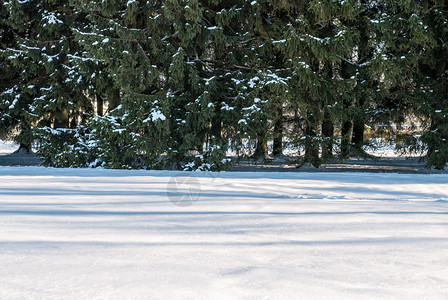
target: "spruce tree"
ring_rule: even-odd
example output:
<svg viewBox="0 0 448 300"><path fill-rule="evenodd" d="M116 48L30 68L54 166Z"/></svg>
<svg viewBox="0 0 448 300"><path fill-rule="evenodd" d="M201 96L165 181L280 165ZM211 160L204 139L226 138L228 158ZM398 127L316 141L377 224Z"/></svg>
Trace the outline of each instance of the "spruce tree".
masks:
<svg viewBox="0 0 448 300"><path fill-rule="evenodd" d="M443 168L447 163L446 64L447 7L444 1L414 1L323 0L303 1L265 0L250 1L180 0L156 1L130 0L64 1L10 0L0 7L0 83L1 135L18 132L15 138L26 149L37 138L46 164L54 166L101 166L115 168L175 168L187 170L219 170L228 167L227 151L229 147L240 155L250 155L256 159L270 159L268 145L272 140L274 156L282 156L284 142L288 141L304 152L302 163L309 163L316 167L333 157L333 150L340 134L340 158L356 155L368 156L363 150L367 126L399 125L416 114L426 129L421 141L428 152L428 165Z"/></svg>
<svg viewBox="0 0 448 300"><path fill-rule="evenodd" d="M423 55L420 56L418 72L416 75L418 92L416 113L421 116L427 128L422 137L427 153L427 165L441 170L447 166L448 158L448 81L448 21L448 5L446 1L424 1L421 5L421 14L415 16L414 28L421 31L432 39L432 47L418 47Z"/></svg>
<svg viewBox="0 0 448 300"><path fill-rule="evenodd" d="M353 48L351 57L346 57L341 64L341 74L345 81L353 80L353 87L349 97L344 97L343 106L348 113L342 116L342 124L341 157L343 158L353 155L369 156L363 151L364 139L364 134L367 124L374 128L377 123L386 124L399 124L403 122L410 111L411 104L409 100L416 80L414 74L419 58L418 47L430 47L430 40L426 34L424 27L417 16L420 10L418 2L410 0L401 2L391 1L359 1L357 7L357 17L345 24L358 36Z"/></svg>
<svg viewBox="0 0 448 300"><path fill-rule="evenodd" d="M227 103L235 93L230 91L232 74L238 70L233 63L233 51L225 51L235 36L225 36L224 30L234 34L236 25L235 19L239 14L239 10L231 1L221 5L213 1L183 1L174 0L165 2L153 1L82 1L78 4L92 22L88 27L76 32L77 39L87 51L86 55L104 63L105 72L112 78L111 89L117 90L118 104L108 115L94 119L92 123L92 139L98 146L100 158L107 167L171 167L193 169L211 169L224 167L227 143L223 136L226 129ZM159 159L162 154L166 155L164 160Z"/></svg>
<svg viewBox="0 0 448 300"><path fill-rule="evenodd" d="M10 49L15 49L17 45L16 39L12 25L10 21L11 17L11 11L8 6L11 3L5 2L0 6L0 114L0 137L5 138L9 138L12 134L15 141L20 144L20 149L30 150L32 142L31 124L30 124L32 117L27 114L27 106L31 100L25 95L18 94L23 73L19 65L14 63L14 59L21 54L20 50L12 51Z"/></svg>
<svg viewBox="0 0 448 300"><path fill-rule="evenodd" d="M331 155L332 142L334 129L333 118L339 90L340 80L333 72L334 66L340 61L340 57L346 57L352 46L354 38L352 32L345 30L342 21L353 18L352 2L340 3L332 1L289 1L278 3L272 3L274 13L283 17L283 24L278 29L278 39L274 41L275 47L280 51L283 58L283 77L288 78L287 93L282 99L290 99L286 103L287 107L294 108L298 117L303 119L298 129L300 132L294 133L299 145L303 145L305 150L304 163L308 162L317 167L322 163L319 154L321 146L325 147L324 159L328 159Z"/></svg>
<svg viewBox="0 0 448 300"><path fill-rule="evenodd" d="M20 125L20 134L15 138L28 149L35 138L33 131L39 135L45 134L37 128L44 127L53 128L74 128L92 109L91 102L86 95L87 83L79 73L77 63L79 55L78 44L73 40L72 27L81 25L85 17L74 9L72 1L22 1L12 0L4 3L9 15L7 23L13 30L15 39L15 44L2 50L2 57L11 65L21 70L20 78L10 91L9 98L5 97L6 101L13 101L9 107L4 107L6 115L10 116L9 127L15 126L14 121ZM47 130L51 134L56 132Z"/></svg>

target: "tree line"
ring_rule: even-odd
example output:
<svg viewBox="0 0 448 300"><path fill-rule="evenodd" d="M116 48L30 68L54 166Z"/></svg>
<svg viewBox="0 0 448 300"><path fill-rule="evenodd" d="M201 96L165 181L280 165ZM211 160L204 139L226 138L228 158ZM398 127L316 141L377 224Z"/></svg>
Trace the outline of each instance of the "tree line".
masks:
<svg viewBox="0 0 448 300"><path fill-rule="evenodd" d="M230 148L240 156L249 155L255 159L268 159L268 143L273 142L271 156L281 156L286 144L303 150L302 163L309 163L316 167L334 157L369 156L363 149L369 133L378 128L386 130L392 138L399 140L403 151L426 151L427 166L443 169L448 161L448 34L448 5L446 1L332 0L293 1L285 0L174 0L158 1L129 0L5 0L0 6L0 136L11 136L25 149L35 144L46 165L59 167L162 168L213 170L226 169L231 162L225 155ZM400 124L410 125L407 130L396 131Z"/></svg>

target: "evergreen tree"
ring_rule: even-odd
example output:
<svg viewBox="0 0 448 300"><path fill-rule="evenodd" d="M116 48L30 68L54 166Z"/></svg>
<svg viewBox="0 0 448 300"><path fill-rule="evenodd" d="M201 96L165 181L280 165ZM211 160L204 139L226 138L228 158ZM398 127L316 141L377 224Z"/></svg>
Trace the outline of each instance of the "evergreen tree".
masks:
<svg viewBox="0 0 448 300"><path fill-rule="evenodd" d="M345 30L342 20L354 18L353 7L351 2L340 3L332 1L284 1L280 2L272 1L270 9L272 16L276 16L277 39L272 42L281 55L282 61L272 68L282 71L277 77L288 78L287 88L284 94L277 95L286 101L282 105L294 109L297 116L303 120L297 129L301 131L293 134L297 137L298 144L304 145L305 151L304 162L308 162L317 167L321 164L319 150L322 144L326 150L323 158L328 159L331 155L334 126L332 121L340 83L338 77L333 74L334 65L340 61L340 57L346 57L352 46L354 38L352 32ZM321 135L325 134L325 140ZM280 64L284 68L279 68Z"/></svg>
<svg viewBox="0 0 448 300"><path fill-rule="evenodd" d="M7 107L3 105L4 114L8 117L6 127L12 128L19 124L21 133L15 138L28 149L34 139L33 128L45 126L56 128L74 128L92 109L91 102L86 95L87 83L78 71L77 63L79 56L78 47L73 38L72 29L75 25L81 25L85 17L73 8L72 1L22 1L12 0L3 4L9 13L8 24L13 30L15 35L15 43L0 52L7 63L21 70L20 78L10 91L9 96L2 99L13 102Z"/></svg>
<svg viewBox="0 0 448 300"><path fill-rule="evenodd" d="M446 1L424 1L421 5L421 14L414 17L415 21L414 27L430 36L433 43L432 47L419 47L420 53L424 54L420 56L418 72L416 75L417 86L420 97L415 97L419 100L415 109L416 113L422 116L428 126L422 137L422 141L425 143L427 152L427 164L441 170L446 167L448 160L448 93L448 5Z"/></svg>
<svg viewBox="0 0 448 300"><path fill-rule="evenodd" d="M225 27L231 32L235 16L240 13L231 1L221 6L214 1L172 1L80 1L79 6L87 13L92 24L76 33L80 44L87 49L89 57L102 61L106 71L112 79L112 88L118 91L119 105L106 116L92 121L93 139L102 153L100 158L108 167L160 167L219 168L225 164L226 141L222 137L224 121L227 113L221 109L227 107L231 74L237 69L228 60L233 60L233 53L224 51L232 38L222 34ZM159 159L162 154L166 154L166 160ZM139 162L133 162L137 157Z"/></svg>
<svg viewBox="0 0 448 300"><path fill-rule="evenodd" d="M31 147L32 137L30 124L30 117L26 112L28 100L17 94L21 80L20 78L23 73L19 67L13 63L12 59L19 55L18 51L12 54L10 49L14 49L17 45L13 29L10 22L11 14L8 8L8 2L4 2L0 7L0 114L0 137L4 138L13 135L17 130L18 134L14 136L15 140L20 144L20 149L24 148L29 151Z"/></svg>
<svg viewBox="0 0 448 300"><path fill-rule="evenodd" d="M358 155L369 157L362 148L364 144L364 134L367 124L374 128L376 123L389 124L399 124L403 122L411 106L408 98L412 92L411 86L415 81L413 74L418 62L418 56L416 47L427 47L431 44L425 32L424 27L416 16L420 10L417 1L408 0L399 2L393 1L358 1L357 17L353 21L347 22L347 26L357 34L358 38L353 48L351 57L344 59L341 68L341 73L346 82L353 78L353 88L349 97L343 100L343 107L348 113L343 116L342 127L341 155L344 159L350 155Z"/></svg>
<svg viewBox="0 0 448 300"><path fill-rule="evenodd" d="M284 142L288 141L304 152L302 163L309 163L316 167L333 157L334 147L340 134L340 158L352 155L368 157L363 149L367 127L374 128L378 124L399 125L416 115L427 128L420 141L414 136L414 148L422 142L428 153L428 165L444 168L448 159L446 103L447 7L445 1L416 1L324 0L302 1L272 0L243 1L189 0L150 1L136 0L26 1L10 0L0 6L0 109L0 136L15 133L15 139L27 150L37 137L45 164L59 167L174 168L189 170L220 170L228 167L227 149L236 150L238 156L249 155L255 159L270 159L268 145L272 140L274 156L282 156Z"/></svg>

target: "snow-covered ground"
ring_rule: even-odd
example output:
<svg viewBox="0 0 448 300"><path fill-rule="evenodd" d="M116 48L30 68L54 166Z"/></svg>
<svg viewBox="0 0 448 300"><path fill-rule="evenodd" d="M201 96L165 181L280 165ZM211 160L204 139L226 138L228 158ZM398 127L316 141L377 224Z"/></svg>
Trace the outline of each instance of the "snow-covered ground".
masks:
<svg viewBox="0 0 448 300"><path fill-rule="evenodd" d="M364 148L366 152L372 155L379 157L399 157L404 154L397 150L394 144L389 144L384 141L380 139L374 139L369 142L376 146L365 146ZM11 154L19 148L19 145L12 141L6 141L0 139L0 155L4 155ZM288 157L296 157L304 154L304 149L295 147L291 144L286 146L283 150L283 154ZM236 151L232 150L227 150L227 156L235 156L237 155ZM409 157L414 157L423 155L426 153L413 153L410 154L405 155ZM269 153L271 154L273 145L272 140L268 144ZM253 153L246 149L240 154L250 155ZM335 145L335 153L339 153L339 149ZM245 145L248 149L250 148L247 141ZM208 145L203 145L206 147Z"/></svg>
<svg viewBox="0 0 448 300"><path fill-rule="evenodd" d="M219 174L155 171L96 170L0 167L0 298L71 299L238 299L448 299L448 175L365 174L361 173L223 173Z"/></svg>
<svg viewBox="0 0 448 300"><path fill-rule="evenodd" d="M416 152L407 152L400 150L394 142L390 142L382 138L372 138L365 142L367 143L364 147L364 149L367 153L375 156L379 158L406 157L418 157L426 155L426 151ZM296 157L304 155L305 151L304 145L294 146L292 142L287 139L284 139L283 153L287 157ZM251 156L255 150L256 144L254 141L251 145L246 139L243 142L244 148L240 151L240 155ZM336 138L333 150L335 154L340 154L340 149L339 145L340 143L339 138ZM273 141L268 141L267 146L269 154L272 154L273 146ZM234 150L227 150L227 156L237 156L237 152ZM204 144L204 148L206 148L207 144Z"/></svg>
<svg viewBox="0 0 448 300"><path fill-rule="evenodd" d="M5 155L10 154L18 149L20 147L16 143L12 141L8 141L2 140L0 138L0 155Z"/></svg>

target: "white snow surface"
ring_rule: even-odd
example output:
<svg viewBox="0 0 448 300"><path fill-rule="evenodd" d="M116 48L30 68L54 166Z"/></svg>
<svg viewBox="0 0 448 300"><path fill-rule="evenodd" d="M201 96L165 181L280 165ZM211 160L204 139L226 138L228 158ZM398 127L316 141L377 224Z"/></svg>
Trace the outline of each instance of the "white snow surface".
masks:
<svg viewBox="0 0 448 300"><path fill-rule="evenodd" d="M15 142L11 141L0 140L0 155L5 155L10 154L17 150L20 147Z"/></svg>
<svg viewBox="0 0 448 300"><path fill-rule="evenodd" d="M221 173L84 169L57 169L33 167L0 167L0 298L71 299L391 299L448 299L448 175L423 175L344 173L265 173L225 172ZM177 196L196 201L190 206L177 206L170 202Z"/></svg>

